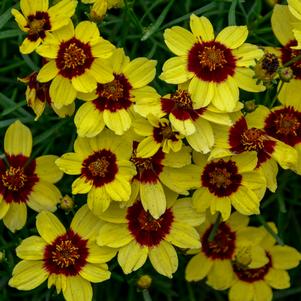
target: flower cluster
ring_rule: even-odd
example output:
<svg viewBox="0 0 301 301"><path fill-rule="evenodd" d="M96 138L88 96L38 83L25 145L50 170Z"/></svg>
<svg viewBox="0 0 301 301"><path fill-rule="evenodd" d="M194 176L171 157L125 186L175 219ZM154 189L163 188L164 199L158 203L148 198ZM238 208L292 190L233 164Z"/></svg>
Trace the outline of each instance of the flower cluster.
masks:
<svg viewBox="0 0 301 301"><path fill-rule="evenodd" d="M186 267L185 276L187 281L198 281L206 278L209 286L216 290L229 290L229 301L253 300L272 301L272 289L284 289L291 286L287 270L298 266L301 256L295 248L276 243L277 229L273 223L264 223L264 227L251 225L249 216L262 213L261 204L267 189L273 194L277 188L278 165L301 175L301 98L295 91L301 82L301 2L290 0L288 5L276 5L271 20L274 32L282 48L260 47L247 42L248 26L228 26L216 34L210 20L203 16L190 15L190 30L177 26L164 30L164 40L169 50L175 55L164 62L159 78L167 84L174 84L169 94L161 96L151 84L156 75L156 61L143 57L130 59L123 48L118 48L101 36L97 24L91 21L81 21L75 25L72 20L77 4L77 0L63 0L50 7L47 0L40 1L20 0L21 11L13 9L12 14L26 37L20 47L20 52L24 54L35 52L43 59L40 70L20 80L27 85L26 96L27 102L38 118L43 118L44 107L49 104L61 118L74 115L74 130L77 134L73 152L67 151L59 157L52 155L31 158L32 140L31 130L17 120L11 124L5 133L4 144L5 158L0 158L0 218L12 233L26 225L27 205L37 212L36 226L39 236L26 237L16 249L17 256L22 260L14 268L9 285L20 290L31 290L48 279L48 287L55 286L58 293L62 292L67 301L79 300L92 301L92 283L102 282L110 278L107 262L115 257L125 275L141 268L148 260L158 273L171 278L178 268L178 253L193 255ZM74 205L72 199L64 198L54 184L62 178L63 174L75 176L70 188L73 195L82 194L87 202L75 214L68 231L54 213L59 203L69 209ZM240 90L255 93L262 92L277 84L277 94L269 107L260 102L250 109L240 96ZM109 8L123 7L121 1L81 1L92 4L90 19L100 21Z"/></svg>

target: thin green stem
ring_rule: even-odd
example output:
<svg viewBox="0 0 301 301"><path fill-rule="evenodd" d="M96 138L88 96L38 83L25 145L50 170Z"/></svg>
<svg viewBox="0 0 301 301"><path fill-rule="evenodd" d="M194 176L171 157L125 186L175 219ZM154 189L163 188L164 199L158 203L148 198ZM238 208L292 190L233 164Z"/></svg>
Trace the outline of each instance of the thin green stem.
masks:
<svg viewBox="0 0 301 301"><path fill-rule="evenodd" d="M222 213L218 212L215 222L211 231L209 235L208 240L209 242L213 241L217 232L219 225L221 221L221 214Z"/></svg>
<svg viewBox="0 0 301 301"><path fill-rule="evenodd" d="M142 293L144 300L145 301L152 301L152 299L149 293L148 289L144 289L142 292Z"/></svg>
<svg viewBox="0 0 301 301"><path fill-rule="evenodd" d="M287 62L282 66L287 67L296 62L300 60L301 60L301 54L299 55L298 55L290 60L290 61Z"/></svg>
<svg viewBox="0 0 301 301"><path fill-rule="evenodd" d="M278 96L282 89L284 85L284 81L282 81L280 85L279 89L278 89L276 94L272 100L269 106L271 108L273 107L278 97Z"/></svg>

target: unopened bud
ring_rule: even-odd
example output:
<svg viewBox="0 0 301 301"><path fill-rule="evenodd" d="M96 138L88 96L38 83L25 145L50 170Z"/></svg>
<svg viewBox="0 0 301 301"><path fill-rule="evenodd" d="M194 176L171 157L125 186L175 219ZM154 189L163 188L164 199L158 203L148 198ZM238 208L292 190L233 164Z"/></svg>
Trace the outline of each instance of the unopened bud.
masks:
<svg viewBox="0 0 301 301"><path fill-rule="evenodd" d="M2 262L4 260L5 256L4 252L1 252L0 250L0 262Z"/></svg>
<svg viewBox="0 0 301 301"><path fill-rule="evenodd" d="M141 289L147 289L151 286L152 280L152 278L148 275L142 275L137 281L137 286Z"/></svg>
<svg viewBox="0 0 301 301"><path fill-rule="evenodd" d="M248 113L253 112L256 108L257 107L255 101L253 100L248 100L250 101L246 101L244 104L244 108Z"/></svg>
<svg viewBox="0 0 301 301"><path fill-rule="evenodd" d="M293 71L290 67L283 67L279 69L278 72L280 79L284 82L289 82L293 77L294 76Z"/></svg>
<svg viewBox="0 0 301 301"><path fill-rule="evenodd" d="M74 201L70 196L66 195L60 200L60 208L65 211L70 211L74 206Z"/></svg>

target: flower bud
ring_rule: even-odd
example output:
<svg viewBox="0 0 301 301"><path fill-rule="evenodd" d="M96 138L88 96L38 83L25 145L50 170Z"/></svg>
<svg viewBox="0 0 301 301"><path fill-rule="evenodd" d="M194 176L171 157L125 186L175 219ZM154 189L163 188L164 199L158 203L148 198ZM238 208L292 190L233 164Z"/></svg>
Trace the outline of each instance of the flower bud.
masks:
<svg viewBox="0 0 301 301"><path fill-rule="evenodd" d="M278 71L279 76L282 81L285 82L289 82L293 77L294 76L293 71L290 67L281 67Z"/></svg>
<svg viewBox="0 0 301 301"><path fill-rule="evenodd" d="M148 275L142 275L137 281L137 286L141 289L147 289L151 286L152 280L152 278Z"/></svg>
<svg viewBox="0 0 301 301"><path fill-rule="evenodd" d="M63 210L68 212L69 211L74 207L74 201L70 196L66 195L60 200L60 208Z"/></svg>

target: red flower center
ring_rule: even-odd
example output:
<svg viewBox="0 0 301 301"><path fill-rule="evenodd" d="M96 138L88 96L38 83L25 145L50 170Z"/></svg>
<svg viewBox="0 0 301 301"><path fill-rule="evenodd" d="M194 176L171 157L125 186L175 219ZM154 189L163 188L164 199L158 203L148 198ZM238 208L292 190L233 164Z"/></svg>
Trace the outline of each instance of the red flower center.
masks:
<svg viewBox="0 0 301 301"><path fill-rule="evenodd" d="M83 177L84 175L88 180L92 180L94 186L99 187L104 185L113 181L118 171L118 167L116 161L116 155L108 150L100 150L95 152L82 162L82 168L81 172Z"/></svg>
<svg viewBox="0 0 301 301"><path fill-rule="evenodd" d="M63 274L67 276L74 276L78 274L81 269L86 263L86 259L88 255L87 240L82 239L79 235L73 232L72 230L68 230L67 233L61 236L57 237L53 243L46 246L44 253L44 265L48 272L52 274Z"/></svg>
<svg viewBox="0 0 301 301"><path fill-rule="evenodd" d="M188 55L188 70L196 75L200 79L205 81L222 82L230 76L234 75L236 66L236 60L232 53L231 49L218 42L214 41L199 43L195 43Z"/></svg>
<svg viewBox="0 0 301 301"><path fill-rule="evenodd" d="M163 166L162 162L165 156L162 150L160 149L158 150L156 154L151 157L147 158L143 158L139 157L136 156L136 150L138 143L134 141L133 146L133 152L132 156L130 160L134 163L136 167L137 173L134 178L143 183L157 183L159 178L159 174L163 171Z"/></svg>
<svg viewBox="0 0 301 301"><path fill-rule="evenodd" d="M181 90L181 89L174 92L176 93L171 94L170 98L161 98L161 107L163 111L164 112L168 114L170 113L174 115L178 120L185 120L190 119L195 120L207 109L203 108L202 108L194 110L193 105L190 94L185 90Z"/></svg>
<svg viewBox="0 0 301 301"><path fill-rule="evenodd" d="M269 262L263 266L259 268L257 268L251 269L236 261L232 262L233 270L239 279L246 282L252 283L257 281L264 280L264 278L269 271L272 266L272 262L271 257L267 252L266 254L269 259Z"/></svg>
<svg viewBox="0 0 301 301"><path fill-rule="evenodd" d="M292 107L285 107L274 111L269 114L265 121L265 126L264 128L269 135L284 142L289 145L294 146L301 142L301 112L297 111Z"/></svg>
<svg viewBox="0 0 301 301"><path fill-rule="evenodd" d="M46 35L45 31L51 30L51 26L49 16L47 12L42 12L38 11L40 12L36 12L36 14L28 16L28 22L26 26L25 27L29 29L28 34L28 36L27 36L29 40L34 42L38 40L39 38L43 39L47 36Z"/></svg>
<svg viewBox="0 0 301 301"><path fill-rule="evenodd" d="M167 139L172 141L175 142L179 140L178 136L179 134L179 132L175 131L175 133L169 124L165 122L160 122L159 125L159 127L155 127L153 130L153 135L154 139L156 142L161 143L163 140Z"/></svg>
<svg viewBox="0 0 301 301"><path fill-rule="evenodd" d="M140 201L138 201L128 208L126 217L128 221L128 228L139 244L145 246L152 247L157 245L169 234L174 217L171 209L167 209L164 214L159 217L161 218L155 219L151 216L149 212L145 211Z"/></svg>
<svg viewBox="0 0 301 301"><path fill-rule="evenodd" d="M130 93L132 87L126 77L122 74L114 74L114 79L112 82L104 84L98 84L96 92L98 96L93 102L97 109L100 111L108 110L112 112L115 112L122 109L128 109L132 104Z"/></svg>
<svg viewBox="0 0 301 301"><path fill-rule="evenodd" d="M60 74L65 77L70 79L81 74L85 73L85 70L90 68L94 60L94 58L92 54L91 47L88 43L84 43L74 37L66 42L61 42L56 60L56 64L58 69L60 70Z"/></svg>
<svg viewBox="0 0 301 301"><path fill-rule="evenodd" d="M295 40L290 40L286 45L281 48L281 56L282 64L284 64L290 61L301 54L301 51L299 50L294 49L290 48L293 46L297 46L297 41ZM290 65L290 67L293 71L293 73L296 78L297 79L301 79L301 60L299 60Z"/></svg>
<svg viewBox="0 0 301 301"><path fill-rule="evenodd" d="M264 142L266 139L265 132L259 129L253 128L245 130L241 136L241 142L244 147L245 150L247 151L251 151L253 150L258 151L264 148Z"/></svg>
<svg viewBox="0 0 301 301"><path fill-rule="evenodd" d="M225 162L222 158L220 160L209 163L206 166L201 177L202 183L203 186L208 188L210 192L214 194L219 197L228 196L237 191L241 183L242 177L238 172L238 169L235 162L230 160Z"/></svg>
<svg viewBox="0 0 301 301"><path fill-rule="evenodd" d="M38 72L34 72L26 78L25 79L29 78L27 79L29 80L28 85L29 89L34 90L35 90L35 94L37 99L38 99L42 102L47 102L49 105L51 102L51 100L49 92L50 82L46 83L41 83L36 80ZM33 105L31 102L30 105Z"/></svg>
<svg viewBox="0 0 301 301"><path fill-rule="evenodd" d="M211 225L205 232L201 240L202 244L202 249L206 256L213 259L219 259L223 260L228 259L232 259L234 253L235 247L236 237L236 233L232 231L226 223L222 222L219 225L216 233L212 241L207 241L214 225Z"/></svg>
<svg viewBox="0 0 301 301"><path fill-rule="evenodd" d="M32 191L34 186L39 180L35 172L36 165L35 161L28 162L28 157L21 155L15 156L7 156L8 166L0 159L0 193L3 197L6 202L9 203L15 202L16 203L26 203L30 194Z"/></svg>

